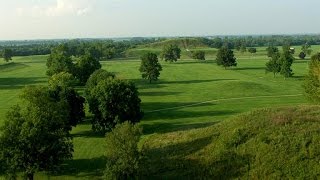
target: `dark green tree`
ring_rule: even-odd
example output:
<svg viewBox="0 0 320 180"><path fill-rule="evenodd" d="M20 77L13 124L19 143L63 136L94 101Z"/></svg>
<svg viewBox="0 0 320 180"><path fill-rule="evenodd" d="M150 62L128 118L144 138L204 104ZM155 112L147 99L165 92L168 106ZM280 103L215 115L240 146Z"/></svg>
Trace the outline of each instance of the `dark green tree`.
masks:
<svg viewBox="0 0 320 180"><path fill-rule="evenodd" d="M66 47L61 45L53 49L48 59L46 64L48 69L46 74L49 76L62 72L67 72L73 74L74 72L74 65L71 58L67 48Z"/></svg>
<svg viewBox="0 0 320 180"><path fill-rule="evenodd" d="M303 86L305 91L305 94L309 100L315 103L319 104L320 102L320 53L317 53L311 57L311 61L309 65L309 70L308 75L307 75Z"/></svg>
<svg viewBox="0 0 320 180"><path fill-rule="evenodd" d="M176 60L180 59L181 53L181 49L176 45L170 44L165 46L164 46L161 57L166 61L173 62L178 61Z"/></svg>
<svg viewBox="0 0 320 180"><path fill-rule="evenodd" d="M87 91L89 94L88 102L90 111L94 116L92 122L92 126L94 131L101 132L109 131L117 124L122 122L127 121L134 123L139 122L142 117L143 113L140 109L140 105L141 101L138 95L137 89L133 83L128 81L116 79L101 80L92 90Z"/></svg>
<svg viewBox="0 0 320 180"><path fill-rule="evenodd" d="M17 173L22 172L27 179L33 179L34 172L43 171L50 171L56 169L64 160L72 158L73 146L69 132L65 130L66 120L68 117L67 104L64 102L57 102L51 98L46 88L44 87L27 87L23 92L22 97L24 106L15 106L9 111L0 136L0 159L2 159L5 164L5 169L8 175L12 177L16 177Z"/></svg>
<svg viewBox="0 0 320 180"><path fill-rule="evenodd" d="M270 46L266 49L267 51L267 55L268 57L272 57L274 53L280 52L278 51L280 50L276 47L274 46Z"/></svg>
<svg viewBox="0 0 320 180"><path fill-rule="evenodd" d="M193 51L192 54L192 58L194 59L201 60L205 60L205 51Z"/></svg>
<svg viewBox="0 0 320 180"><path fill-rule="evenodd" d="M73 85L75 81L72 75L71 74L62 72L63 73L56 74L52 76L49 80L49 90L50 96L56 100L56 102L65 101L68 105L69 116L66 125L66 130L71 130L73 125L74 128L79 122L80 122L84 119L85 115L84 107L85 99L71 86Z"/></svg>
<svg viewBox="0 0 320 180"><path fill-rule="evenodd" d="M243 42L240 48L240 52L242 53L245 53L247 50L246 46Z"/></svg>
<svg viewBox="0 0 320 180"><path fill-rule="evenodd" d="M75 75L76 77L79 81L81 85L85 85L88 79L92 73L101 68L101 65L98 58L96 58L90 54L86 54L86 55L80 57L80 58L77 62L75 68Z"/></svg>
<svg viewBox="0 0 320 180"><path fill-rule="evenodd" d="M290 49L288 49L284 48L280 58L281 67L280 74L284 76L284 78L287 78L292 76L293 75L291 67L293 63L294 59L294 57L293 57L291 52Z"/></svg>
<svg viewBox="0 0 320 180"><path fill-rule="evenodd" d="M226 69L227 67L236 66L237 66L236 58L235 58L232 50L225 46L221 47L223 48L220 48L217 54L217 59L216 57L217 65L222 66Z"/></svg>
<svg viewBox="0 0 320 180"><path fill-rule="evenodd" d="M252 54L254 54L258 51L257 50L256 48L249 48L248 51L249 52Z"/></svg>
<svg viewBox="0 0 320 180"><path fill-rule="evenodd" d="M106 134L106 145L107 149L106 154L108 160L106 166L105 175L107 179L135 179L138 175L141 162L141 153L138 149L138 144L140 140L142 133L142 128L137 124L133 124L129 122L124 122L124 123L116 125L112 132Z"/></svg>
<svg viewBox="0 0 320 180"><path fill-rule="evenodd" d="M302 45L301 49L303 53L307 55L311 55L312 52L311 45L308 44L308 43L304 43L306 44Z"/></svg>
<svg viewBox="0 0 320 180"><path fill-rule="evenodd" d="M142 74L142 78L150 80L149 81L150 84L152 81L156 81L160 75L160 71L162 71L162 67L158 60L158 58L156 54L152 53L147 53L141 57L141 64L139 70Z"/></svg>
<svg viewBox="0 0 320 180"><path fill-rule="evenodd" d="M306 55L304 52L300 52L299 55L300 60L301 59L305 59Z"/></svg>
<svg viewBox="0 0 320 180"><path fill-rule="evenodd" d="M3 56L4 61L9 62L11 60L12 60L13 53L12 49L11 49L5 48L7 49L4 49L2 53L2 58Z"/></svg>
<svg viewBox="0 0 320 180"><path fill-rule="evenodd" d="M281 55L277 52L275 53L274 53L272 57L266 64L266 72L272 72L274 76L275 77L277 73L279 73L281 69L280 56Z"/></svg>

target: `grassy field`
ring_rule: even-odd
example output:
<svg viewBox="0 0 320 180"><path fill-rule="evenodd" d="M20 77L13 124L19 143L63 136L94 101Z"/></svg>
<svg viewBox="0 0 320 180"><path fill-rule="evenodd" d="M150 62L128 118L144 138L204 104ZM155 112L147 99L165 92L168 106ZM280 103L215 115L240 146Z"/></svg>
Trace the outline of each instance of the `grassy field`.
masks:
<svg viewBox="0 0 320 180"><path fill-rule="evenodd" d="M196 154L210 143L210 139L206 139L206 132L220 122L256 108L286 106L306 104L307 102L302 94L302 83L308 67L308 60L296 60L293 65L294 76L288 79L278 76L274 79L272 74L265 74L265 64L267 60L266 56L262 53L255 55L237 53L238 61L237 67L226 70L216 65L213 56L209 56L206 61L198 61L186 59L181 60L176 63L170 63L162 62L163 70L158 82L151 84L141 78L138 69L140 64L140 60L115 60L102 62L103 68L114 73L120 78L132 80L137 84L142 101L142 109L146 113L141 123L144 130L144 135L141 141L141 146L147 143L150 155L163 154L168 158L177 156L177 150L186 152L179 154L179 158L184 158L193 154L194 160L201 156ZM104 137L93 134L89 123L83 123L72 130L75 149L74 160L66 161L59 175L51 175L50 179L96 179L102 175L105 164L104 155ZM45 74L46 68L45 64L47 56L34 56L30 57L15 57L12 64L0 63L0 124L2 123L6 112L11 106L17 103L20 90L26 85L45 84L47 80ZM158 171L170 177L174 172L174 167L167 167L163 170L158 164L150 172ZM44 174L37 174L35 178L46 179L50 177ZM262 50L266 48L258 48Z"/></svg>

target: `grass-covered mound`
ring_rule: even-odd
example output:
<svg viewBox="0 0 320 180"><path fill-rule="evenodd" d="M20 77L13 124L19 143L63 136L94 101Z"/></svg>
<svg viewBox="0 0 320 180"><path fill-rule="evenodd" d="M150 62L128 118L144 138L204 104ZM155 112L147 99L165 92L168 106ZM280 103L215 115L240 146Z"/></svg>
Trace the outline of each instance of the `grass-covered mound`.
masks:
<svg viewBox="0 0 320 180"><path fill-rule="evenodd" d="M186 132L177 132L160 135L156 135L145 141L146 152L152 165L148 171L151 174L163 176L174 177L188 176L195 177L221 178L226 179L232 178L255 179L285 179L300 178L312 179L317 178L320 174L320 106L299 106L274 109L266 109L258 110L238 116L232 119L224 121L209 128L199 129Z"/></svg>

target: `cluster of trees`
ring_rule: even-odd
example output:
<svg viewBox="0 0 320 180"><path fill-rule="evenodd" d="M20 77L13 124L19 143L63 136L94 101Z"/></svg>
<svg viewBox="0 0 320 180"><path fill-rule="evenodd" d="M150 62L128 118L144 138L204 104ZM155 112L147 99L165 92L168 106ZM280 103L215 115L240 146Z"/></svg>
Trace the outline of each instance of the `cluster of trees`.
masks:
<svg viewBox="0 0 320 180"><path fill-rule="evenodd" d="M277 35L273 35L271 36L226 36L210 38L199 38L201 41L203 43L210 47L216 48L220 48L223 46L228 46L230 49L243 50L247 47L252 47L273 46L281 46L284 44L291 44L292 46L296 46L305 44L306 42L311 45L319 45L320 43L320 36L318 35L303 35L291 36Z"/></svg>
<svg viewBox="0 0 320 180"><path fill-rule="evenodd" d="M232 50L227 47L229 46L224 46L220 48L217 54L216 61L218 66L222 66L226 69L227 67L236 66L237 66L237 64L236 59Z"/></svg>
<svg viewBox="0 0 320 180"><path fill-rule="evenodd" d="M308 99L313 102L318 104L319 102L320 104L320 53L317 53L311 57L311 61L309 64L309 71L304 84L303 86L305 90L305 93Z"/></svg>
<svg viewBox="0 0 320 180"><path fill-rule="evenodd" d="M2 57L3 58L5 62L10 62L8 61L12 60L13 53L11 49L5 48L7 49L3 49L1 53L0 51L0 57Z"/></svg>
<svg viewBox="0 0 320 180"><path fill-rule="evenodd" d="M291 77L293 75L291 67L293 63L294 59L293 54L292 56L292 51L290 50L290 46L285 45L284 47L283 45L283 51L284 52L280 53L277 47L271 46L267 48L268 55L271 59L266 63L266 72L271 72L274 74L274 78L279 72L285 78Z"/></svg>

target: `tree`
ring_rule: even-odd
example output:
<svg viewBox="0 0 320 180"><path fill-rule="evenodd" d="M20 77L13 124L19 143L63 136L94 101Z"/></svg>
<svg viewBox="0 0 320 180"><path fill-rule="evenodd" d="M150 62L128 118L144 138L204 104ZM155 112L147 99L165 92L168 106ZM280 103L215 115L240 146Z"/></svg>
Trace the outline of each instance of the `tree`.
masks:
<svg viewBox="0 0 320 180"><path fill-rule="evenodd" d="M79 94L72 86L73 85L75 80L71 74L62 72L63 73L56 74L52 76L49 80L49 90L50 96L56 100L56 102L64 101L68 104L67 108L69 112L69 116L66 125L66 130L71 130L73 125L74 128L79 122L80 122L84 119L85 115L84 107L85 99L81 96Z"/></svg>
<svg viewBox="0 0 320 180"><path fill-rule="evenodd" d="M277 52L278 53L274 53L272 57L269 61L269 62L266 63L266 72L272 72L274 76L275 77L277 73L279 73L281 69L281 64L279 58L280 58L280 54Z"/></svg>
<svg viewBox="0 0 320 180"><path fill-rule="evenodd" d="M164 46L162 53L162 59L165 59L163 60L173 62L178 60L179 59L180 59L181 54L181 50L177 45L173 45L172 44Z"/></svg>
<svg viewBox="0 0 320 180"><path fill-rule="evenodd" d="M257 51L257 49L255 48L249 48L248 51L249 52L252 54L256 53Z"/></svg>
<svg viewBox="0 0 320 180"><path fill-rule="evenodd" d="M306 55L304 52L300 52L299 55L300 60L301 59L305 59Z"/></svg>
<svg viewBox="0 0 320 180"><path fill-rule="evenodd" d="M143 115L142 111L140 109L140 105L141 101L138 95L137 89L133 83L128 81L116 79L109 79L100 81L93 89L87 91L89 97L88 100L90 112L94 115L92 123L93 130L99 132L103 132L111 130L116 124L121 123L125 121L129 121L133 123L139 122Z"/></svg>
<svg viewBox="0 0 320 180"><path fill-rule="evenodd" d="M286 78L291 77L293 75L291 67L293 63L294 59L290 51L290 49L286 49L284 48L280 58L281 67L280 74L282 75Z"/></svg>
<svg viewBox="0 0 320 180"><path fill-rule="evenodd" d="M234 56L233 51L225 46L221 47L223 48L220 48L217 54L217 59L216 57L217 65L225 67L226 70L227 67L236 66L237 66L236 58Z"/></svg>
<svg viewBox="0 0 320 180"><path fill-rule="evenodd" d="M86 84L86 86L85 93L88 99L90 99L90 95L92 90L97 86L100 81L105 81L109 79L113 79L115 78L115 74L102 69L98 69L100 70L96 70L95 72L91 74Z"/></svg>
<svg viewBox="0 0 320 180"><path fill-rule="evenodd" d="M90 54L85 54L87 55L81 56L76 65L75 75L78 80L79 80L81 85L87 84L86 83L91 74L97 70L101 68L101 65L98 58L96 58Z"/></svg>
<svg viewBox="0 0 320 180"><path fill-rule="evenodd" d="M303 86L306 94L307 98L311 101L318 104L320 103L320 53L317 53L311 57L311 61L309 65L309 71Z"/></svg>
<svg viewBox="0 0 320 180"><path fill-rule="evenodd" d="M21 96L24 101L24 107L14 106L8 113L0 137L0 159L2 159L5 164L6 172L14 178L18 172L23 172L23 173L27 179L33 179L34 172L43 171L55 170L64 160L72 158L73 146L69 132L65 130L65 124L68 116L67 105L65 102L57 102L51 98L46 88L42 87L27 87Z"/></svg>
<svg viewBox="0 0 320 180"><path fill-rule="evenodd" d="M64 46L59 46L52 50L52 51L48 59L46 64L48 69L46 74L49 76L62 72L67 72L73 74L74 72L74 65L71 58L69 53L66 47Z"/></svg>
<svg viewBox="0 0 320 180"><path fill-rule="evenodd" d="M3 56L4 61L9 62L11 60L12 60L13 53L12 49L6 49L8 48L4 49L2 53L2 58Z"/></svg>
<svg viewBox="0 0 320 180"><path fill-rule="evenodd" d="M153 81L154 81L158 80L159 74L160 76L160 71L162 71L162 67L158 60L158 58L156 54L152 53L147 53L141 57L141 64L139 70L142 74L142 78L147 79L148 79L150 83Z"/></svg>
<svg viewBox="0 0 320 180"><path fill-rule="evenodd" d="M311 45L308 44L308 43L304 43L306 44L302 45L301 49L303 53L307 55L311 55L312 52Z"/></svg>
<svg viewBox="0 0 320 180"><path fill-rule="evenodd" d="M272 57L274 53L280 52L279 51L279 49L278 48L273 46L269 46L266 50L267 50L267 55L268 57Z"/></svg>
<svg viewBox="0 0 320 180"><path fill-rule="evenodd" d="M245 53L247 50L246 46L243 42L240 48L240 52L242 53Z"/></svg>
<svg viewBox="0 0 320 180"><path fill-rule="evenodd" d="M192 58L194 59L201 60L205 60L205 52L203 51L193 51L192 54Z"/></svg>
<svg viewBox="0 0 320 180"><path fill-rule="evenodd" d="M140 140L142 133L142 128L137 124L132 124L129 122L125 122L117 125L111 132L106 134L106 145L107 149L106 154L108 161L107 161L105 174L107 179L134 179L137 175L139 171L139 167L141 159L141 154L138 149L138 144Z"/></svg>

